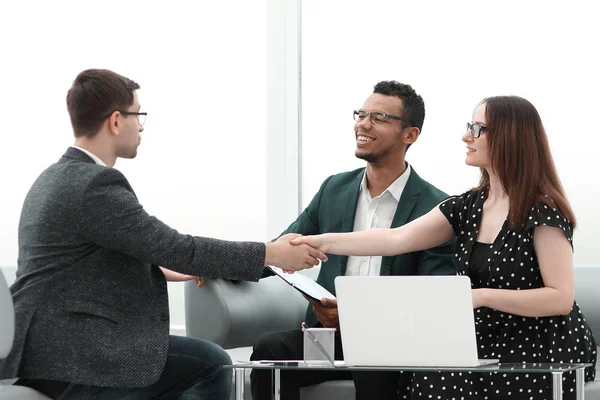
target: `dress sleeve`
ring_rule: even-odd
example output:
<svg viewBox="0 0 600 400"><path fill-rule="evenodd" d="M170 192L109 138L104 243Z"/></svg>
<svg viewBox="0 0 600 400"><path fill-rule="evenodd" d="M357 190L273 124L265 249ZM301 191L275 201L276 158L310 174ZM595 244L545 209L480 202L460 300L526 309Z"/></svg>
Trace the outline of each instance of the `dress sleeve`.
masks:
<svg viewBox="0 0 600 400"><path fill-rule="evenodd" d="M471 191L459 195L451 196L439 204L439 208L453 228L454 232L458 235L460 228L461 220L463 212L465 212L470 195Z"/></svg>
<svg viewBox="0 0 600 400"><path fill-rule="evenodd" d="M531 229L535 229L535 227L544 225L561 229L571 244L572 244L573 232L572 225L557 208L541 202L537 202L532 208L528 217L525 228L526 230Z"/></svg>

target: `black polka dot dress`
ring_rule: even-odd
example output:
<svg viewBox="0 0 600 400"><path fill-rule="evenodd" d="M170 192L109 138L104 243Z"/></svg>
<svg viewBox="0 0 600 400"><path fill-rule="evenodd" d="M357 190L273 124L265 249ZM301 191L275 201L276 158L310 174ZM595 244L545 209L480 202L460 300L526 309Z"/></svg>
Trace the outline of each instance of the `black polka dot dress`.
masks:
<svg viewBox="0 0 600 400"><path fill-rule="evenodd" d="M572 244L572 229L570 223L555 209L543 203L536 203L529 215L525 228L519 232L511 231L507 221L492 244L476 243L483 206L488 190L478 191L472 190L462 195L450 197L440 205L440 209L451 224L457 236L455 258L458 274L471 277L472 288L491 288L521 290L544 287L533 245L534 227L544 225L561 229ZM483 307L474 310L479 358L499 359L501 363L596 363L596 344L592 333L578 306L575 302L569 315L546 317L524 317ZM416 373L411 386L410 399L519 399L546 400L552 398L552 378L550 374L527 373ZM575 399L575 372L563 373L563 399ZM592 381L595 376L595 367L585 369L585 381Z"/></svg>

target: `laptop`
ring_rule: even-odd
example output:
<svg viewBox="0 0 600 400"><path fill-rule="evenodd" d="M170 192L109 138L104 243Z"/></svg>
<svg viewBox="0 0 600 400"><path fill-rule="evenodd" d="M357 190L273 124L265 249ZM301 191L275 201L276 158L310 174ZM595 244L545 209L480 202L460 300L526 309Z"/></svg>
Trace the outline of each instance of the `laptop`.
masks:
<svg viewBox="0 0 600 400"><path fill-rule="evenodd" d="M346 365L359 366L471 367L498 363L498 359L478 361L470 278L462 276L340 276L335 279L343 352Z"/></svg>

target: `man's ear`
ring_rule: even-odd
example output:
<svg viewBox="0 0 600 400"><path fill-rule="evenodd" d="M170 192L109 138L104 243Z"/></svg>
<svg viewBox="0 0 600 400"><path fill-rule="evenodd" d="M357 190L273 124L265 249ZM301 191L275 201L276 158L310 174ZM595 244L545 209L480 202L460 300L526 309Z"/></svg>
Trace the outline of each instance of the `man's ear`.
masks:
<svg viewBox="0 0 600 400"><path fill-rule="evenodd" d="M114 111L107 120L108 121L108 125L109 131L112 135L117 136L120 132L119 128L121 120L121 115L119 111Z"/></svg>
<svg viewBox="0 0 600 400"><path fill-rule="evenodd" d="M410 127L405 129L404 142L408 145L413 144L418 138L420 134L420 129L417 127Z"/></svg>

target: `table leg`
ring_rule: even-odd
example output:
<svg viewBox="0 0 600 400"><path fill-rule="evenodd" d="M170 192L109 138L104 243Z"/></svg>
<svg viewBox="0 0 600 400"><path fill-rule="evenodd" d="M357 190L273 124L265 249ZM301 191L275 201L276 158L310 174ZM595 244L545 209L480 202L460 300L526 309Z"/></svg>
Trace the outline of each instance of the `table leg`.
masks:
<svg viewBox="0 0 600 400"><path fill-rule="evenodd" d="M274 384L273 391L274 389L273 398L275 400L280 400L281 397L280 390L281 383L280 378L280 369L274 368L276 369L273 369L274 378L273 380Z"/></svg>
<svg viewBox="0 0 600 400"><path fill-rule="evenodd" d="M561 400L563 399L562 392L562 377L563 373L561 372L552 372L553 384L553 395L552 399L555 400Z"/></svg>
<svg viewBox="0 0 600 400"><path fill-rule="evenodd" d="M235 399L238 400L244 400L245 382L245 368L234 368L235 382Z"/></svg>
<svg viewBox="0 0 600 400"><path fill-rule="evenodd" d="M586 368L580 368L575 371L576 377L576 400L584 400L585 396L584 387L585 381L584 377L585 369Z"/></svg>

